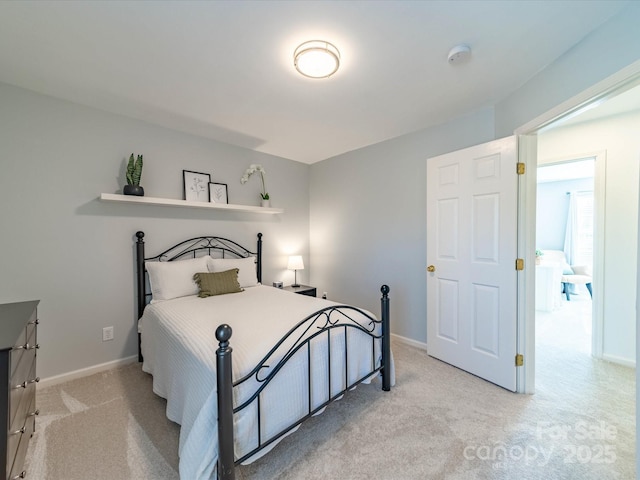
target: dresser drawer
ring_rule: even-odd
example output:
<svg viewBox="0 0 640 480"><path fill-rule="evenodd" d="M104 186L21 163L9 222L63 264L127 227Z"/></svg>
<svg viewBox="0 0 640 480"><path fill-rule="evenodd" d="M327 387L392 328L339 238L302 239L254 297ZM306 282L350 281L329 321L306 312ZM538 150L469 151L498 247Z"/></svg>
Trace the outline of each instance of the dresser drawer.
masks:
<svg viewBox="0 0 640 480"><path fill-rule="evenodd" d="M23 398L28 391L35 390L35 384L38 380L36 376L36 357L35 350L26 350L21 357L15 372L10 381L9 402L9 426L13 427L21 405L24 411L27 407Z"/></svg>
<svg viewBox="0 0 640 480"><path fill-rule="evenodd" d="M13 387L10 393L10 414L9 418L10 426L10 432L21 428L22 419L26 414L30 402L35 395L36 385L39 379L36 376L36 365L34 356L31 366L24 380L18 384L12 384ZM23 357L23 362L27 359Z"/></svg>
<svg viewBox="0 0 640 480"><path fill-rule="evenodd" d="M18 443L16 446L15 454L9 457L10 461L13 461L11 470L8 479L11 480L23 478L29 478L24 468L24 462L26 455L30 437L33 435L35 427L35 422L33 418L33 414L25 418L25 422L23 426L24 431L18 439ZM28 412L34 412L35 408L35 397L34 395L28 407Z"/></svg>
<svg viewBox="0 0 640 480"><path fill-rule="evenodd" d="M25 388L15 389L20 392L19 398L16 404L12 404L11 407L13 418L11 422L11 426L8 431L7 446L7 451L8 465L10 465L18 449L18 446L29 429L33 430L33 426L25 425L28 423L34 424L28 420L33 412L34 408L30 407L35 403L36 383L37 382L33 381L26 384ZM32 367L29 372L29 378L34 379L36 370L35 362L33 362ZM28 437L32 434L28 433Z"/></svg>
<svg viewBox="0 0 640 480"><path fill-rule="evenodd" d="M22 358L25 348L24 348L27 343L27 332L26 327L17 341L14 348L10 351L10 378L13 378L15 374L15 371Z"/></svg>
<svg viewBox="0 0 640 480"><path fill-rule="evenodd" d="M11 368L10 373L12 378L18 365L25 351L32 350L37 348L37 330L38 320L36 320L35 311L33 316L30 320L26 327L16 341L14 347L11 352L10 357Z"/></svg>
<svg viewBox="0 0 640 480"><path fill-rule="evenodd" d="M31 320L27 324L26 328L27 336L27 342L31 345L37 345L37 329L39 322L34 313L34 315Z"/></svg>
<svg viewBox="0 0 640 480"><path fill-rule="evenodd" d="M7 435L7 470L10 471L15 467L15 459L19 446L23 439L27 441L23 442L24 443L28 442L29 435L26 439L24 438L27 434L26 419L24 416L22 419L22 424L16 429L9 431ZM12 478L10 474L8 478Z"/></svg>

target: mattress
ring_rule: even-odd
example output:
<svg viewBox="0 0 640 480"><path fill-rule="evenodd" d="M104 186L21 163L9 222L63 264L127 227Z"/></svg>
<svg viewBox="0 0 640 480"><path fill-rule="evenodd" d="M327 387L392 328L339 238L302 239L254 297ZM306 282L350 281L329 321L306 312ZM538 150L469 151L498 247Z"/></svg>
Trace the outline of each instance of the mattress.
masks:
<svg viewBox="0 0 640 480"><path fill-rule="evenodd" d="M222 323L230 325L233 331L230 343L233 350L233 380L244 377L290 329L311 313L337 304L326 300L295 294L271 287L255 286L238 293L202 298L191 296L155 303L147 306L139 324L142 337L143 370L153 375L153 392L167 400L166 417L181 425L179 448L181 478L197 480L215 478L218 445L217 428L217 399L215 365L215 352L218 346L214 330ZM257 377L264 378L284 355L292 357L260 396L260 418L255 403L234 415L235 454L238 459L257 447L259 432L265 439L289 426L294 417L300 418L323 403L343 390L346 377L350 383L360 379L381 363L380 341L372 342L371 337L355 329L335 328L314 338L309 347L294 351L293 340L282 345L268 362L269 367L261 370ZM234 407L243 404L262 384L254 377L234 390ZM313 335L327 319L322 316L312 328L300 327L292 339ZM380 324L374 325L356 310L347 310L348 316L361 318L364 326L380 334ZM246 461L253 461L273 447L274 443ZM307 381L309 369L313 375L311 384ZM345 354L345 341L348 345L348 355ZM329 385L329 367L331 371L331 385Z"/></svg>

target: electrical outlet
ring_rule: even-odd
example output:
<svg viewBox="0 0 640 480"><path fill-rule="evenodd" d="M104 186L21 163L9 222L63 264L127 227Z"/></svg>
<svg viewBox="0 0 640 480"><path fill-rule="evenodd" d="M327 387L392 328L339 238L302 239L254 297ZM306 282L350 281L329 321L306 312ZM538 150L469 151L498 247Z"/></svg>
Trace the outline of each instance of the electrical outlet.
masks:
<svg viewBox="0 0 640 480"><path fill-rule="evenodd" d="M114 339L114 329L113 325L108 327L104 327L102 331L102 341L109 341Z"/></svg>
<svg viewBox="0 0 640 480"><path fill-rule="evenodd" d="M323 299L327 299L327 292L323 292L322 297Z"/></svg>

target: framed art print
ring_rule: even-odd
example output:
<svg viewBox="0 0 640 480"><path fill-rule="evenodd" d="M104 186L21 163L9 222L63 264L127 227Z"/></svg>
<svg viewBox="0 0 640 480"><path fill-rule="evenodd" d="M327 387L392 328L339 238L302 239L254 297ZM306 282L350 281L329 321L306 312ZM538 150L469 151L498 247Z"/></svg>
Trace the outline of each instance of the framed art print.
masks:
<svg viewBox="0 0 640 480"><path fill-rule="evenodd" d="M201 202L209 202L209 183L211 179L209 174L184 170L183 169L184 192L184 199L188 201Z"/></svg>
<svg viewBox="0 0 640 480"><path fill-rule="evenodd" d="M211 203L219 203L228 204L228 191L227 184L209 182L209 197Z"/></svg>

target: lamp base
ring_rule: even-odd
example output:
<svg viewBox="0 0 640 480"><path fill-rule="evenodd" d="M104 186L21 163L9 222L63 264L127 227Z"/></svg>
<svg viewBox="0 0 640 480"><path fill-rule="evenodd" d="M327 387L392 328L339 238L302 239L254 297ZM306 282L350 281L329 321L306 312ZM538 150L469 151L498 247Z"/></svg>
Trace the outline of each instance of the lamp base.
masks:
<svg viewBox="0 0 640 480"><path fill-rule="evenodd" d="M291 286L295 288L297 288L301 286L301 285L297 283L297 270L294 270L294 282Z"/></svg>

